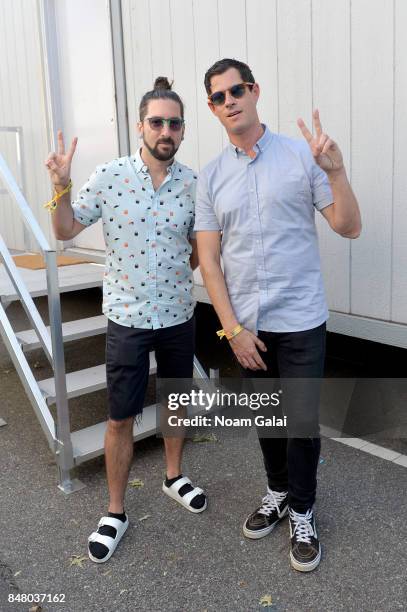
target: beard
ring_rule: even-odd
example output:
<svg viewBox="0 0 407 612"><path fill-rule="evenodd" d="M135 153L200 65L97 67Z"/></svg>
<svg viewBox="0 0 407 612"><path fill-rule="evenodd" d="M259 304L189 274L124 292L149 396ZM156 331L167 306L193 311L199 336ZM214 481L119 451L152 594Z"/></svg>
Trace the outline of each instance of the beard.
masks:
<svg viewBox="0 0 407 612"><path fill-rule="evenodd" d="M143 138L143 143L150 153L154 158L160 161L168 161L172 159L175 155L178 149L175 145L174 141L170 138L166 139L162 139L157 142L153 147ZM159 144L166 144L170 145L167 151L159 151Z"/></svg>

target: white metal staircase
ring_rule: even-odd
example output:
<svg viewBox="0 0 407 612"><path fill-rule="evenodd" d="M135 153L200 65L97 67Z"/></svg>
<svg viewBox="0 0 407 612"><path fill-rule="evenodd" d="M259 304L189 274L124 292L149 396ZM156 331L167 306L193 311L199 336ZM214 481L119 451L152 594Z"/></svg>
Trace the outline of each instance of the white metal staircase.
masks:
<svg viewBox="0 0 407 612"><path fill-rule="evenodd" d="M24 279L16 265L4 241L0 235L0 255L10 282L0 294L0 333L54 455L58 464L59 488L67 494L83 487L78 480L70 478L72 467L104 453L104 437L106 421L71 433L69 409L69 399L106 388L105 364L65 374L64 343L105 333L108 321L104 315L62 323L61 318L60 292L102 285L101 266L97 266L79 279L59 283L56 253L49 245L39 225L4 160L0 154L0 172L9 193L15 200L26 227L34 236L45 259L46 271L41 271L42 281L37 278L31 283L29 275ZM26 358L26 353L39 348L43 349L53 369L53 378L37 381ZM8 304L19 299L33 328L15 333L6 313ZM142 423L134 425L134 440L140 439L156 433L156 404L144 409ZM50 326L46 327L36 307L32 298L39 295L47 295L48 301ZM194 364L196 378L207 379L205 371L195 357ZM150 353L150 375L156 372L155 355ZM56 405L56 417L55 421L49 407ZM62 267L60 275L68 274Z"/></svg>

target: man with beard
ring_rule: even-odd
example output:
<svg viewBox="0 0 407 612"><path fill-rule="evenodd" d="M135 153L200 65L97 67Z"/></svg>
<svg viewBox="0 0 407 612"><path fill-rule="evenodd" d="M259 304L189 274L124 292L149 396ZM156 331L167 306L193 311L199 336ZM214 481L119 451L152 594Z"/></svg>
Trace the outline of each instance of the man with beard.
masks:
<svg viewBox="0 0 407 612"><path fill-rule="evenodd" d="M146 93L140 103L138 128L143 144L134 155L123 157L97 167L72 204L70 200L70 169L78 138L73 139L69 152L65 152L62 132L58 132L58 153L51 153L46 163L56 194L55 208L52 215L53 227L57 240L70 240L101 217L106 245L106 268L103 286L103 311L108 319L106 358L109 416L105 439L105 454L110 503L107 515L99 521L98 529L89 536L89 558L100 564L110 558L128 526L128 518L124 508L124 499L133 452L133 422L141 419L149 373L149 352L155 350L158 378L191 379L193 374L194 340L194 310L192 270L198 265L196 243L193 234L196 176L191 169L177 162L174 158L184 136L184 105L165 77L156 80L153 90ZM181 473L183 437L164 437L167 471L162 490L194 514L204 511L208 502L201 488L193 486L190 480Z"/></svg>

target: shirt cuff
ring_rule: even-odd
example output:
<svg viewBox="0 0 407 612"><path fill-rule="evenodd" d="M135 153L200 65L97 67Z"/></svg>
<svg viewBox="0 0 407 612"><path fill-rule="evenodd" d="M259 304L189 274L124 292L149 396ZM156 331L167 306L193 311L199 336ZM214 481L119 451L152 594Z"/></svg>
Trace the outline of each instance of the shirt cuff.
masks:
<svg viewBox="0 0 407 612"><path fill-rule="evenodd" d="M87 226L88 227L94 223L94 221L82 215L80 210L73 208L73 215L75 220L76 220L83 225Z"/></svg>
<svg viewBox="0 0 407 612"><path fill-rule="evenodd" d="M315 208L319 211L334 203L334 200L332 199L332 195L330 195L325 198L322 199L315 203L314 204Z"/></svg>
<svg viewBox="0 0 407 612"><path fill-rule="evenodd" d="M199 225L195 225L194 228L194 232L201 231L221 231L221 229L218 224L214 223L208 223L200 223Z"/></svg>

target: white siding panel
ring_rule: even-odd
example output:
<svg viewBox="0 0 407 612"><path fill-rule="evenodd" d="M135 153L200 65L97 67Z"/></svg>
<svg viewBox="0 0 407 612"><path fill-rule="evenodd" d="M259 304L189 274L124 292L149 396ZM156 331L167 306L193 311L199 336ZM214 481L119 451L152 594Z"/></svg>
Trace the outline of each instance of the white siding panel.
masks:
<svg viewBox="0 0 407 612"><path fill-rule="evenodd" d="M151 45L153 80L160 76L166 76L171 80L173 76L172 45L170 6L170 0L149 0L150 19Z"/></svg>
<svg viewBox="0 0 407 612"><path fill-rule="evenodd" d="M323 130L331 136L340 146L349 177L350 175L350 118L350 0L314 0L312 5L313 61L313 106L319 109ZM320 243L321 260L329 308L341 312L350 312L350 241L333 232L322 215L317 213L316 217Z"/></svg>
<svg viewBox="0 0 407 612"><path fill-rule="evenodd" d="M203 83L205 73L214 62L220 59L218 8L218 0L193 0L194 25L196 52L197 98L198 138L199 168L201 168L217 155L222 149L222 130L218 121L212 114L207 105L207 96Z"/></svg>
<svg viewBox="0 0 407 612"><path fill-rule="evenodd" d="M19 222L16 205L13 199L6 193L0 195L0 232L6 243L9 248L18 249L24 249L24 239L22 223ZM18 181L17 175L16 152L15 138L14 134L0 132L0 151L8 166ZM0 177L0 190L6 189Z"/></svg>
<svg viewBox="0 0 407 612"><path fill-rule="evenodd" d="M0 22L1 26L0 45L0 57L3 59L0 62L0 82L8 84L11 80L10 71L10 67L8 59L8 45L6 21L7 7L6 3L0 3ZM7 195L0 195L0 231L9 247L18 248L14 246L16 242L14 234L14 227L11 221L12 217L12 203L10 199ZM14 125L11 113L11 88L2 86L0 89L0 125L5 126L10 126ZM0 133L0 151L11 169L14 164L15 156L9 136L5 133ZM0 178L0 185L2 189L4 186Z"/></svg>
<svg viewBox="0 0 407 612"><path fill-rule="evenodd" d="M11 83L16 81L17 71L17 63L15 44L16 32L14 31L13 12L18 5L12 6L10 2L6 2L3 6L2 22L4 30L4 42L6 53L4 64L6 71L6 76L7 80L1 82ZM8 246L15 248L24 248L23 237L18 230L22 223L15 223L20 218L16 212L17 208L13 199L5 196L4 219L4 226L1 230L6 239ZM6 103L5 109L9 111L9 117L13 116L12 123L2 123L2 125L11 126L21 125L14 122L17 120L22 120L21 111L19 107L19 99L14 88L11 86L2 89L4 90ZM5 144L5 150L3 155L6 161L14 173L16 172L16 154L14 142L9 135L4 135L2 140Z"/></svg>
<svg viewBox="0 0 407 612"><path fill-rule="evenodd" d="M298 117L302 117L306 123L310 121L312 112L312 87L311 34L311 0L297 0L293 2L288 2L284 0L278 0L277 13L278 37L279 87L279 102L280 132L293 137L302 137L296 122Z"/></svg>
<svg viewBox="0 0 407 612"><path fill-rule="evenodd" d="M247 61L261 89L260 97L258 103L258 112L261 121L267 124L271 131L279 132L278 103L279 88L278 77L278 54L277 13L277 0L250 0L247 5Z"/></svg>
<svg viewBox="0 0 407 612"><path fill-rule="evenodd" d="M0 76L2 85L0 95L0 126L19 126L23 128L25 170L26 174L26 197L48 240L53 241L48 215L42 205L49 198L50 192L48 178L43 164L48 152L48 137L44 98L40 31L37 2L33 0L3 0L0 4ZM9 247L18 249L31 248L38 248L35 242L24 245L23 224L14 201L5 205L6 198L1 195L1 231ZM13 137L2 137L0 141L3 155L15 174L16 151Z"/></svg>
<svg viewBox="0 0 407 612"><path fill-rule="evenodd" d="M29 0L32 5L30 12L26 10L27 4L25 0L21 0L22 29L20 40L25 42L21 47L25 54L26 73L25 80L26 85L25 92L29 105L27 109L30 119L24 134L25 157L26 161L26 173L28 189L28 200L42 229L47 237L51 245L56 245L51 225L50 213L42 206L52 195L48 173L43 163L49 154L49 139L44 92L44 78L40 29L37 5L33 0ZM18 95L22 94L18 83Z"/></svg>
<svg viewBox="0 0 407 612"><path fill-rule="evenodd" d="M170 8L171 14L171 24L173 51L174 89L181 97L184 103L186 125L184 139L176 158L194 169L198 168L198 141L197 96L197 86L199 91L199 97L205 97L202 85L202 77L197 84L195 49L194 26L193 9L191 0L171 0Z"/></svg>
<svg viewBox="0 0 407 612"><path fill-rule="evenodd" d="M234 58L245 62L247 57L246 18L246 0L220 0L218 3L219 27L219 48L220 54L219 59L224 58Z"/></svg>
<svg viewBox="0 0 407 612"><path fill-rule="evenodd" d="M135 152L139 145L137 123L139 119L138 108L143 94L152 89L154 83L151 50L150 19L149 0L122 0L123 33L125 62L130 141L131 152Z"/></svg>
<svg viewBox="0 0 407 612"><path fill-rule="evenodd" d="M16 100L13 87L8 84L16 80L18 58L16 58L13 10L10 2L0 4L0 56L2 60L0 64L0 81L2 85L0 89L0 126L5 126L15 127L21 124L22 119L21 112L15 104ZM24 240L23 229L14 200L5 193L0 198L0 232L10 248L24 249ZM15 134L0 131L0 151L10 169L17 178ZM4 186L0 178L0 186L3 190Z"/></svg>
<svg viewBox="0 0 407 612"><path fill-rule="evenodd" d="M118 143L115 98L109 3L105 0L59 0L56 6L56 12L61 82L62 107L66 144L70 144L72 137L79 136L78 145L72 167L72 179L74 183L74 196L97 166L118 156ZM83 248L104 249L104 242L101 221L81 233L74 239L74 245Z"/></svg>
<svg viewBox="0 0 407 612"><path fill-rule="evenodd" d="M392 307L391 320L407 323L407 111L407 58L405 36L405 26L407 22L407 3L403 0L396 0L395 7L395 110L394 133L394 196L393 231Z"/></svg>
<svg viewBox="0 0 407 612"><path fill-rule="evenodd" d="M246 19L246 0L219 0L218 5L219 31L219 59L224 58L233 58L245 62L247 61L247 42ZM228 144L228 139L225 130L222 130L222 148Z"/></svg>
<svg viewBox="0 0 407 612"><path fill-rule="evenodd" d="M360 0L352 3L352 173L354 188L359 197L363 216L363 231L361 237L351 244L352 262L351 313L388 320L390 316L391 274L391 240L393 148L392 137L393 107L393 4L385 0Z"/></svg>

